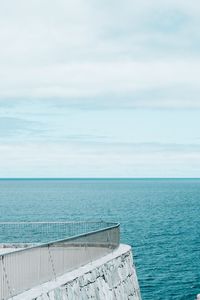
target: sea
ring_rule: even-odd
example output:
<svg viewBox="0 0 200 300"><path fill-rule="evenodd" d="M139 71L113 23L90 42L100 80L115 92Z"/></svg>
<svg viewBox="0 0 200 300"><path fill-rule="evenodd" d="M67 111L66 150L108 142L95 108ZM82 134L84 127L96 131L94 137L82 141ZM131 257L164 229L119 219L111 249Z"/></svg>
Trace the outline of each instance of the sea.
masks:
<svg viewBox="0 0 200 300"><path fill-rule="evenodd" d="M119 222L121 226L121 242L132 246L134 260L136 267L143 300L169 300L173 299L194 300L200 291L200 179L55 179L13 180L0 180L0 221L73 221L88 220L97 221L101 220Z"/></svg>

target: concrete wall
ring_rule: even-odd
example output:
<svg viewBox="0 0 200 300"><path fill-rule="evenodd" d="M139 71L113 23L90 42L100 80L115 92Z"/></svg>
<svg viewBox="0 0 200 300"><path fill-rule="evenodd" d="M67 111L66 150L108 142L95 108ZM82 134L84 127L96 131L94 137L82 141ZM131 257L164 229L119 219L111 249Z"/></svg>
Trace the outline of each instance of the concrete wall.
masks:
<svg viewBox="0 0 200 300"><path fill-rule="evenodd" d="M49 282L40 286L39 286L13 298L13 300L64 300L86 300L90 299L115 300L140 300L141 298L135 268L133 264L131 249L128 245L120 245L120 247L112 253L105 256L76 270L59 277L56 281Z"/></svg>

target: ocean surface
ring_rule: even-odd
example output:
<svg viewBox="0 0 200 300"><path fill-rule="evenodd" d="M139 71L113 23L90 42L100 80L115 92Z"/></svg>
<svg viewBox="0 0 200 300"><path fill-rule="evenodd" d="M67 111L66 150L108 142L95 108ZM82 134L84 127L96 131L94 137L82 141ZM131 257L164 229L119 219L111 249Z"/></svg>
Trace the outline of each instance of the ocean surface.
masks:
<svg viewBox="0 0 200 300"><path fill-rule="evenodd" d="M200 179L159 179L115 180L77 180L0 180L0 221L33 221L96 220L117 221L121 223L121 242L130 244L133 248L134 258L136 266L143 300L165 300L177 299L194 300L196 295L200 292Z"/></svg>

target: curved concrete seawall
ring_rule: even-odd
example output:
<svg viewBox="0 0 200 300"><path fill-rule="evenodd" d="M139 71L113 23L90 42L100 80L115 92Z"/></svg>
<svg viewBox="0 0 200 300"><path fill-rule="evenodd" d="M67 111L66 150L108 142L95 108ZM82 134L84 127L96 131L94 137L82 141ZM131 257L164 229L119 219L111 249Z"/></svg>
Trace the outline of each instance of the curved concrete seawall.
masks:
<svg viewBox="0 0 200 300"><path fill-rule="evenodd" d="M121 244L118 249L107 255L88 264L57 278L56 280L43 284L12 298L14 300L81 300L95 299L98 300L141 300L140 292L135 268L133 262L131 250L131 247L126 245Z"/></svg>

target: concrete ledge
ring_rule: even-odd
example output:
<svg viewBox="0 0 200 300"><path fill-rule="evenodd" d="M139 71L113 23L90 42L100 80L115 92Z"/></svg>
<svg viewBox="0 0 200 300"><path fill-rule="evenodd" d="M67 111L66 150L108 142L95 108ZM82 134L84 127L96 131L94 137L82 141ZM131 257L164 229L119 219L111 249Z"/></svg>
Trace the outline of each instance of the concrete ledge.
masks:
<svg viewBox="0 0 200 300"><path fill-rule="evenodd" d="M121 244L118 248L111 253L77 269L67 273L57 278L56 281L52 281L33 288L12 298L14 300L30 300L35 299L39 300L46 299L64 299L89 299L89 295L94 296L94 299L134 299L139 300L141 298L136 273L132 260L131 247L127 245Z"/></svg>

